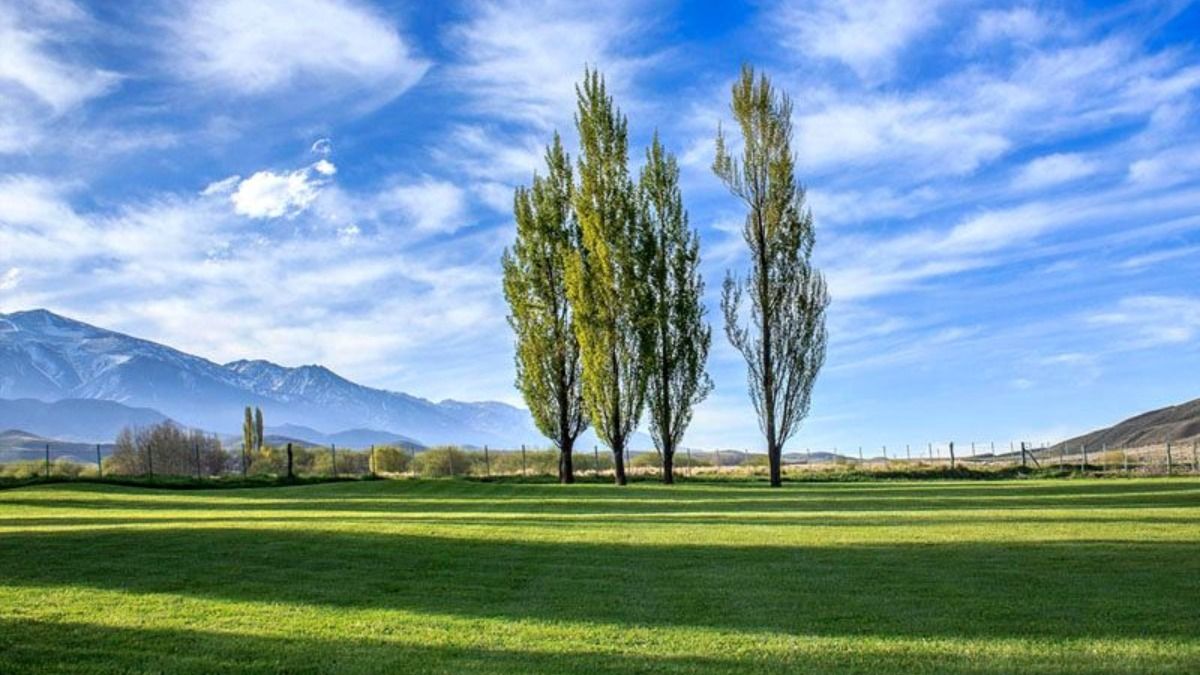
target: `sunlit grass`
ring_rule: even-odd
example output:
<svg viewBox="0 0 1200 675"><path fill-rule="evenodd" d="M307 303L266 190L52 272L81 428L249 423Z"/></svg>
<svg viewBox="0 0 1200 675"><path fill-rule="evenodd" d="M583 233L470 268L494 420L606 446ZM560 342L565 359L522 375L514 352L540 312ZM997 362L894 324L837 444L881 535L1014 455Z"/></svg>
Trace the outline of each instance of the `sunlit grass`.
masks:
<svg viewBox="0 0 1200 675"><path fill-rule="evenodd" d="M751 483L610 486L432 481L386 481L245 490L175 491L88 485L41 486L0 492L0 672L698 672L890 671L1197 672L1200 657L1200 481L1192 479L1105 481L920 482L795 484L776 491Z"/></svg>

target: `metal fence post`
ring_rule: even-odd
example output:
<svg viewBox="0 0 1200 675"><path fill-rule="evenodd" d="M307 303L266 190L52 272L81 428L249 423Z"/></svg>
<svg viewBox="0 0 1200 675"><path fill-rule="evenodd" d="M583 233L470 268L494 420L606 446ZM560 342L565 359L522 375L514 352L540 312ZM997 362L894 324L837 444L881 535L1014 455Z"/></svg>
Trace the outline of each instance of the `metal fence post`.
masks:
<svg viewBox="0 0 1200 675"><path fill-rule="evenodd" d="M954 443L952 440L949 444L950 468L953 469L955 468L955 462Z"/></svg>
<svg viewBox="0 0 1200 675"><path fill-rule="evenodd" d="M1171 448L1171 442L1167 441L1166 445L1167 467L1167 473L1170 477L1173 473L1173 462Z"/></svg>

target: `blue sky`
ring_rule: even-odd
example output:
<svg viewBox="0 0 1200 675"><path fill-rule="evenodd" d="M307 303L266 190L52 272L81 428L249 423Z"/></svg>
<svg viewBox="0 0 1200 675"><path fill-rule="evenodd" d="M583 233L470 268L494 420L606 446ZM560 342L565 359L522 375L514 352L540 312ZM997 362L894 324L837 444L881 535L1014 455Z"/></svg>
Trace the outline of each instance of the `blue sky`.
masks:
<svg viewBox="0 0 1200 675"><path fill-rule="evenodd" d="M1000 3L913 0L726 3L633 2L367 2L363 0L283 0L128 3L0 0L0 311L43 307L222 361L260 356L288 365L318 362L362 383L435 398L520 400L512 385L512 348L499 281L499 255L512 238L511 192L538 168L541 149L556 128L573 144L573 85L587 63L602 69L629 120L635 159L656 129L681 160L685 200L701 236L712 311L723 270L745 265L738 206L709 171L716 125L728 117L728 88L743 61L763 69L794 98L798 166L819 225L817 259L831 284L830 349L809 420L789 448L898 448L930 442L1048 441L1149 408L1196 398L1200 247L1200 8L1188 2ZM717 389L696 415L689 445L757 448L762 445L745 391L744 367L717 325L710 367Z"/></svg>

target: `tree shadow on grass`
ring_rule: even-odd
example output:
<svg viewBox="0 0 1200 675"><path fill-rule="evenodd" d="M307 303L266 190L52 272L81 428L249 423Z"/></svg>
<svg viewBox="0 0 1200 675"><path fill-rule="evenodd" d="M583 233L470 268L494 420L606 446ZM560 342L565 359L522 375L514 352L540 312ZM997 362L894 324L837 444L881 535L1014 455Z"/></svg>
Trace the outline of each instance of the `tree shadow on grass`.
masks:
<svg viewBox="0 0 1200 675"><path fill-rule="evenodd" d="M1128 673L1133 662L1146 672L1188 672L1195 664L1181 657L1122 662L1084 649L1041 649L990 656L920 647L900 653L865 646L858 649L815 649L802 652L743 653L737 656L713 657L572 651L551 652L450 645L417 645L355 635L340 636L335 640L301 636L286 638L179 629L111 627L80 623L64 623L0 618L0 656L6 673L151 672L204 675L238 672L275 673L489 673L621 675L632 673L744 673L953 671L985 673L1046 672Z"/></svg>
<svg viewBox="0 0 1200 675"><path fill-rule="evenodd" d="M723 546L560 543L286 529L197 528L105 529L59 532L15 532L0 534L0 584L27 587L91 587L139 593L171 593L203 598L442 613L471 617L706 627L798 635L1069 638L1146 637L1194 640L1200 631L1194 599L1200 596L1200 546L1192 543L1087 542L998 544L971 543L828 546Z"/></svg>

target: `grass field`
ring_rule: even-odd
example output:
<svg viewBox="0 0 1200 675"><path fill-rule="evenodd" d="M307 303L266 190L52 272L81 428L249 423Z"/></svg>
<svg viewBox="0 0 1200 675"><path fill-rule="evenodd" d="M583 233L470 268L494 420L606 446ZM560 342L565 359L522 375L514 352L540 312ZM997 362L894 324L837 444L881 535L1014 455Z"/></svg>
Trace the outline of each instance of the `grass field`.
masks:
<svg viewBox="0 0 1200 675"><path fill-rule="evenodd" d="M611 486L431 481L385 481L235 490L175 491L93 485L50 485L0 491L0 672L531 672L542 673L880 671L1200 672L1200 479L792 484L774 491L752 483Z"/></svg>

